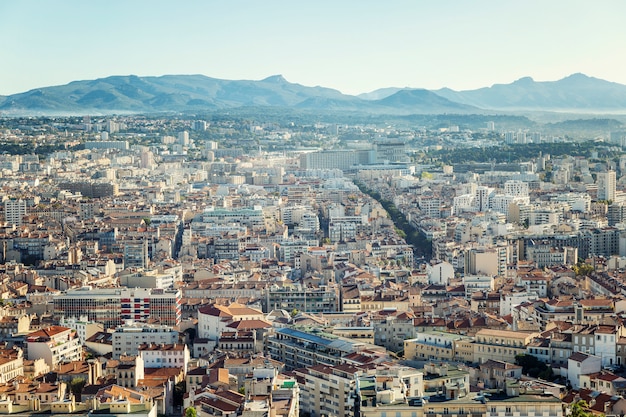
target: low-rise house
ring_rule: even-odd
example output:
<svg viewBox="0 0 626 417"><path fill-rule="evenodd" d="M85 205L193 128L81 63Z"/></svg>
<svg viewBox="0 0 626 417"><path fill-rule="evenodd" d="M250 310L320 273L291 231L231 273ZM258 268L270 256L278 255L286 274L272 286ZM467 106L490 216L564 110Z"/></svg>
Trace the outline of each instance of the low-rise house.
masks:
<svg viewBox="0 0 626 417"><path fill-rule="evenodd" d="M479 365L479 375L478 379L479 387L482 382L482 388L504 390L508 381L515 381L520 379L522 375L522 366L517 365L501 361L491 360L487 360L487 361Z"/></svg>
<svg viewBox="0 0 626 417"><path fill-rule="evenodd" d="M581 386L581 383L587 383L580 376L598 373L600 373L602 365L601 358L596 356L579 352L575 352L569 357L566 375L569 383L570 383L573 389L588 388L590 387Z"/></svg>

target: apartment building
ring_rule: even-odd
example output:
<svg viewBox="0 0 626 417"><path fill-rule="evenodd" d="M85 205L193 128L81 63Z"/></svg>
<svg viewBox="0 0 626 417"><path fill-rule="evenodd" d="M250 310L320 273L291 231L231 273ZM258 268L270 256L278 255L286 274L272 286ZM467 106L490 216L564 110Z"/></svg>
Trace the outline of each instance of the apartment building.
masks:
<svg viewBox="0 0 626 417"><path fill-rule="evenodd" d="M525 354L527 350L527 346L538 333L519 332L506 330L482 329L476 333L474 343L474 357L477 362L482 363L490 359L506 362L515 363L515 357L521 354Z"/></svg>
<svg viewBox="0 0 626 417"><path fill-rule="evenodd" d="M404 357L408 359L423 360L450 361L456 360L465 362L468 361L473 362L473 350L471 355L463 355L464 351L462 348L462 340L467 343L472 341L471 337L440 331L430 330L416 333L416 337L404 341Z"/></svg>
<svg viewBox="0 0 626 417"><path fill-rule="evenodd" d="M264 315L262 311L237 303L232 303L227 306L217 305L217 304L204 307L198 310L198 337L217 341L223 331L232 329L228 327L232 323L245 320L264 320Z"/></svg>
<svg viewBox="0 0 626 417"><path fill-rule="evenodd" d="M48 366L54 370L60 363L74 361L82 360L82 347L75 331L69 328L61 326L50 326L31 333L26 338L28 357L29 360L33 360L43 358Z"/></svg>
<svg viewBox="0 0 626 417"><path fill-rule="evenodd" d="M190 358L190 353L186 344L175 343L173 344L144 344L138 347L139 356L143 359L145 368L182 368L183 372L187 370Z"/></svg>
<svg viewBox="0 0 626 417"><path fill-rule="evenodd" d="M329 366L337 365L345 362L344 357L352 353L367 351L373 355L384 354L385 349L381 347L343 338L320 332L310 332L289 328L276 329L275 334L268 338L268 352L273 359L283 362L288 370L317 365L319 364Z"/></svg>
<svg viewBox="0 0 626 417"><path fill-rule="evenodd" d="M170 326L149 324L136 322L129 322L121 326L118 326L112 334L112 355L113 359L117 359L123 355L129 355L134 356L139 353L139 346L146 344L173 344L179 342L179 332Z"/></svg>

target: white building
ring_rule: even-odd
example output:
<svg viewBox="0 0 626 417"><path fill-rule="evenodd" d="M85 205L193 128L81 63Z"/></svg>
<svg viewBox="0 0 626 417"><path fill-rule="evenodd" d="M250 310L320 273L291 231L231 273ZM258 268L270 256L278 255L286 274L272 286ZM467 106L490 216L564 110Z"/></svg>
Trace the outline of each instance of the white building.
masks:
<svg viewBox="0 0 626 417"><path fill-rule="evenodd" d="M504 188L505 194L517 197L524 197L529 198L529 186L527 182L520 181L516 180L509 180L504 183Z"/></svg>
<svg viewBox="0 0 626 417"><path fill-rule="evenodd" d="M198 310L198 334L199 338L217 340L222 332L227 329L228 325L234 322L245 320L264 320L264 315L261 310L254 309L238 303L233 303L228 306L214 305L204 307Z"/></svg>
<svg viewBox="0 0 626 417"><path fill-rule="evenodd" d="M117 327L112 335L112 355L113 359L117 359L122 355L129 355L134 356L138 354L139 346L146 344L165 344L169 345L179 342L179 332L168 326L133 322L129 322L124 325Z"/></svg>
<svg viewBox="0 0 626 417"><path fill-rule="evenodd" d="M602 173L598 173L597 178L598 191L597 195L599 200L608 200L613 201L615 200L616 186L616 172L612 170L608 170L607 172Z"/></svg>
<svg viewBox="0 0 626 417"><path fill-rule="evenodd" d="M186 344L175 343L177 344L149 344L141 345L138 350L139 356L143 359L145 368L182 368L185 373L187 371L190 358L190 354Z"/></svg>
<svg viewBox="0 0 626 417"><path fill-rule="evenodd" d="M427 265L428 282L431 284L442 285L449 285L450 280L454 278L454 269L453 265L447 262L441 262L435 265Z"/></svg>
<svg viewBox="0 0 626 417"><path fill-rule="evenodd" d="M538 299L539 298L536 292L521 291L519 292L512 292L500 295L500 316L506 316L512 313L513 308L525 302Z"/></svg>
<svg viewBox="0 0 626 417"><path fill-rule="evenodd" d="M587 375L600 372L602 365L600 357L579 352L575 352L568 358L567 378L573 389L577 390L580 389L580 375Z"/></svg>
<svg viewBox="0 0 626 417"><path fill-rule="evenodd" d="M27 213L27 205L25 200L19 199L11 199L6 201L5 202L4 207L5 215L5 219L9 225L22 226L22 219Z"/></svg>
<svg viewBox="0 0 626 417"><path fill-rule="evenodd" d="M617 340L619 339L619 335L616 326L598 326L594 333L595 354L601 358L602 366L605 367L617 364Z"/></svg>
<svg viewBox="0 0 626 417"><path fill-rule="evenodd" d="M469 300L469 298L473 292L480 291L494 291L494 283L495 281L493 276L479 275L465 275L463 278L463 283L465 287L466 296Z"/></svg>
<svg viewBox="0 0 626 417"><path fill-rule="evenodd" d="M28 355L28 359L31 360L42 358L51 369L55 369L60 363L74 361L82 360L82 347L78 338L73 330L69 328L60 326L51 326L29 334L26 339Z"/></svg>
<svg viewBox="0 0 626 417"><path fill-rule="evenodd" d="M489 187L483 186L477 186L475 194L474 207L476 211L484 212L489 210L490 206L490 199L494 193L494 189Z"/></svg>

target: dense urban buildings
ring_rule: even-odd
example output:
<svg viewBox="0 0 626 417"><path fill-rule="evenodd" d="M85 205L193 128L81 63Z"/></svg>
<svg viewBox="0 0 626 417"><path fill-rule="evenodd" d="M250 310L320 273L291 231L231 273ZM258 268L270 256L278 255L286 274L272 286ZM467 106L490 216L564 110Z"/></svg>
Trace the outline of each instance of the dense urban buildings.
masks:
<svg viewBox="0 0 626 417"><path fill-rule="evenodd" d="M566 134L520 117L455 116L411 122L404 119L320 122L289 116L237 117L225 114L218 116L95 116L21 119L0 118L0 142L8 150L0 156L3 209L0 213L0 389L0 413L181 415L192 408L201 416L376 417L461 416L561 417L580 407L592 414L616 415L626 413L626 324L623 316L626 311L626 159L617 133L583 131ZM21 144L44 142L50 146L31 148Z"/></svg>

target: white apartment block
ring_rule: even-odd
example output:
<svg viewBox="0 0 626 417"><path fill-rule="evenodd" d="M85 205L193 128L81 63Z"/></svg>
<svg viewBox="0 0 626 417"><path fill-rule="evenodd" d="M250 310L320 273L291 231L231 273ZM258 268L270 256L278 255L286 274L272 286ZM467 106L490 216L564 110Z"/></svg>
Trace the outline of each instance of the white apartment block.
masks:
<svg viewBox="0 0 626 417"><path fill-rule="evenodd" d="M116 328L112 335L112 347L113 359L117 359L123 355L136 356L139 352L139 346L147 344L156 344L158 345L165 344L169 345L177 343L179 339L179 332L169 326L163 325L155 325L143 323L130 322Z"/></svg>
<svg viewBox="0 0 626 417"><path fill-rule="evenodd" d="M78 338L73 330L69 328L60 326L51 326L29 334L26 339L28 355L29 360L43 358L48 366L53 370L61 363L82 360L82 347Z"/></svg>
<svg viewBox="0 0 626 417"><path fill-rule="evenodd" d="M5 216L5 220L11 225L22 226L22 218L27 215L27 204L25 200L19 199L12 199L5 201L4 206Z"/></svg>
<svg viewBox="0 0 626 417"><path fill-rule="evenodd" d="M187 371L190 358L190 352L185 344L176 343L174 344L151 344L141 345L138 350L138 354L143 359L145 368L182 368L185 373Z"/></svg>

